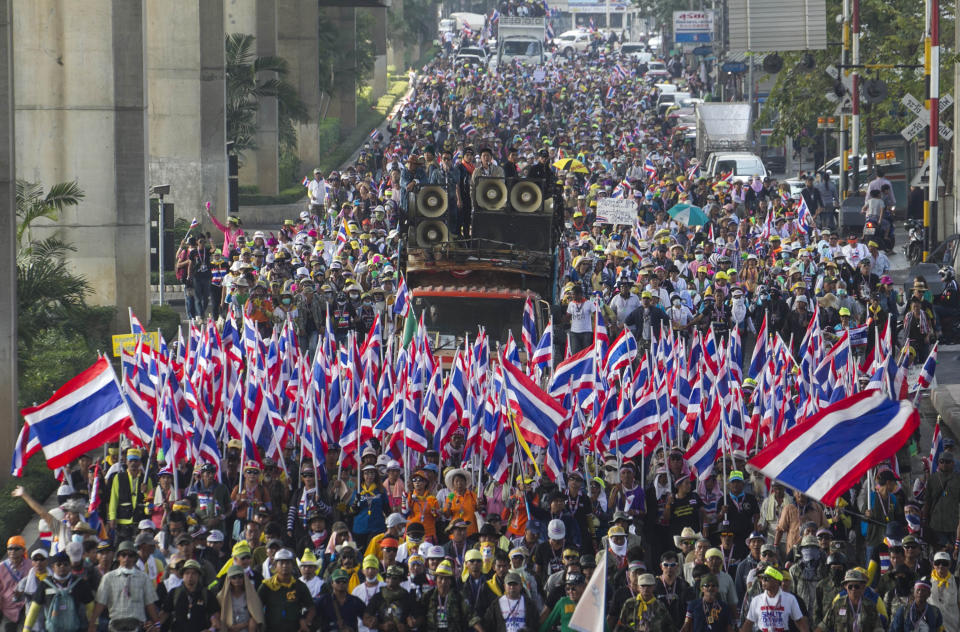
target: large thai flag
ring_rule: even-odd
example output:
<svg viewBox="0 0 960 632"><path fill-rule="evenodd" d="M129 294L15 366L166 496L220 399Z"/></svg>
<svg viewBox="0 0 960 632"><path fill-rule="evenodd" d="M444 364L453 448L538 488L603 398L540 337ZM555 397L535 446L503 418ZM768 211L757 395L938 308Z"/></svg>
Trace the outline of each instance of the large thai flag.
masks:
<svg viewBox="0 0 960 632"><path fill-rule="evenodd" d="M555 367L554 375L548 388L549 394L554 397L561 395L569 386L576 392L583 388L593 388L595 379L595 372L594 368L595 356L593 347L588 347L563 361Z"/></svg>
<svg viewBox="0 0 960 632"><path fill-rule="evenodd" d="M20 410L39 442L51 469L66 466L81 455L117 438L131 421L131 413L122 395L113 367L105 357L101 357L93 365L70 380L53 394L51 398L42 404Z"/></svg>
<svg viewBox="0 0 960 632"><path fill-rule="evenodd" d="M557 430L567 416L567 412L558 401L545 392L517 367L504 358L501 358L503 375L511 406L515 412L519 422L517 426L522 436L528 443L542 447L546 447L555 435Z"/></svg>
<svg viewBox="0 0 960 632"><path fill-rule="evenodd" d="M401 275L397 290L394 304L392 309L392 313L405 318L410 310L410 296L403 276Z"/></svg>
<svg viewBox="0 0 960 632"><path fill-rule="evenodd" d="M894 455L906 442L919 425L919 414L909 401L892 401L877 390L869 390L854 395L828 407L787 431L747 463L766 476L830 506L872 467Z"/></svg>
<svg viewBox="0 0 960 632"><path fill-rule="evenodd" d="M552 366L553 358L553 337L552 318L544 330L536 347L533 352L531 360L531 365L543 368Z"/></svg>
<svg viewBox="0 0 960 632"><path fill-rule="evenodd" d="M532 360L534 353L533 343L537 338L535 315L532 300L528 297L523 308L522 328L521 335L522 339L522 343L526 352L528 360Z"/></svg>
<svg viewBox="0 0 960 632"><path fill-rule="evenodd" d="M11 468L11 474L16 477L22 477L24 469L30 457L41 450L39 441L27 422L22 427L18 436L14 449Z"/></svg>

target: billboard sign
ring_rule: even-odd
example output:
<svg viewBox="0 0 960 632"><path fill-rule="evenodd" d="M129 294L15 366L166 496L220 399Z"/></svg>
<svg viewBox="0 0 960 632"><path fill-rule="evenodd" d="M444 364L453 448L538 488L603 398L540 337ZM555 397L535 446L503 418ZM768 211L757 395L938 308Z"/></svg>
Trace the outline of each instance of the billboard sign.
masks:
<svg viewBox="0 0 960 632"><path fill-rule="evenodd" d="M673 30L675 43L707 43L713 41L714 25L714 12L710 10L700 11L673 11Z"/></svg>

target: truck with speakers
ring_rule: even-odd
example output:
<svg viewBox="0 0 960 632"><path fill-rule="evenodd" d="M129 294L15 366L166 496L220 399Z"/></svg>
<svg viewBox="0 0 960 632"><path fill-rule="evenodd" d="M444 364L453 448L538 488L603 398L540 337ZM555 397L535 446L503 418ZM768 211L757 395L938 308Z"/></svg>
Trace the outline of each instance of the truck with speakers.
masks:
<svg viewBox="0 0 960 632"><path fill-rule="evenodd" d="M472 341L483 326L492 346L505 345L511 333L520 346L524 305L528 297L532 300L539 334L546 325L557 296L558 275L563 268L562 249L558 248L562 226L555 216L553 199L544 195L545 183L534 179L479 178L472 189L473 207L470 238L456 238L451 231L450 202L442 186L423 185L409 196L408 223L401 250L401 262L415 312L423 321L438 355L449 359L468 337Z"/></svg>

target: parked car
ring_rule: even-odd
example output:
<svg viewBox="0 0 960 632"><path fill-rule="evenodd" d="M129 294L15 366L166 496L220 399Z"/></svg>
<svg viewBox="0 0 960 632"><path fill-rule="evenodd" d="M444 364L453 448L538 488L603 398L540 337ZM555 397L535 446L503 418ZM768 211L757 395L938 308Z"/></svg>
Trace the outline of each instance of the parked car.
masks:
<svg viewBox="0 0 960 632"><path fill-rule="evenodd" d="M552 41L558 54L568 57L571 57L578 53L582 53L588 50L590 43L590 33L584 30L578 29L566 31L562 33Z"/></svg>

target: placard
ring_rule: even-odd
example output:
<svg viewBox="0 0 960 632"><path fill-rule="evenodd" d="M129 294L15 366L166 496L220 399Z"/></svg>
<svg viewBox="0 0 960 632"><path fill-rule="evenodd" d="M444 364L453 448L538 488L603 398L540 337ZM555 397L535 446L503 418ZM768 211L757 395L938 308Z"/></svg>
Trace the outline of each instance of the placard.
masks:
<svg viewBox="0 0 960 632"><path fill-rule="evenodd" d="M633 199L623 199L603 198L598 201L597 210L596 222L605 224L622 225L632 226L637 221L637 202Z"/></svg>

